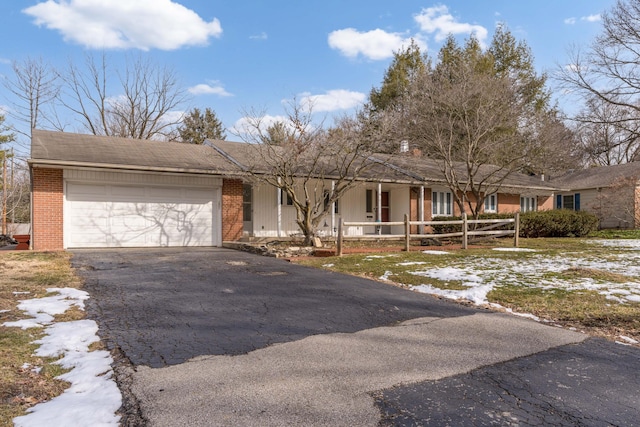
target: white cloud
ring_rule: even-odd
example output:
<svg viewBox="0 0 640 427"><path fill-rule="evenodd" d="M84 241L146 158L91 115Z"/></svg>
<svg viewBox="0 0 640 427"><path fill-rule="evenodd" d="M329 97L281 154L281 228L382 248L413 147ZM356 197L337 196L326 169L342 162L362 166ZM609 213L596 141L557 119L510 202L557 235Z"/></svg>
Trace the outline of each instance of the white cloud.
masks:
<svg viewBox="0 0 640 427"><path fill-rule="evenodd" d="M589 22L598 22L602 19L600 14L594 14L592 15L584 16L580 18L579 19L580 21ZM564 23L568 25L573 25L577 23L579 18L574 17L570 17L565 19L564 18Z"/></svg>
<svg viewBox="0 0 640 427"><path fill-rule="evenodd" d="M249 38L253 40L267 40L268 38L268 36L266 32L262 32L261 34L255 35L250 36Z"/></svg>
<svg viewBox="0 0 640 427"><path fill-rule="evenodd" d="M428 33L435 33L435 41L443 41L449 34L455 35L460 34L473 34L483 46L488 34L488 30L484 27L480 25L458 22L454 16L450 14L446 5L439 5L433 7L421 9L423 10L414 16L414 20L419 24L421 30Z"/></svg>
<svg viewBox="0 0 640 427"><path fill-rule="evenodd" d="M162 119L164 123L176 123L181 122L185 114L185 111L184 111L172 110L174 111L169 111L163 115Z"/></svg>
<svg viewBox="0 0 640 427"><path fill-rule="evenodd" d="M314 112L327 112L350 109L362 104L366 100L366 95L362 93L340 89L327 91L325 94L317 95L312 95L308 93L301 94L300 101L301 104Z"/></svg>
<svg viewBox="0 0 640 427"><path fill-rule="evenodd" d="M353 28L347 28L331 32L328 37L328 42L330 47L337 50L346 57L354 58L360 55L372 60L383 60L393 57L394 52L398 51L407 46L411 43L411 38L404 37L401 33L390 33L380 29L377 29L365 32L360 32ZM415 41L421 49L426 49L425 43L418 37L414 37Z"/></svg>
<svg viewBox="0 0 640 427"><path fill-rule="evenodd" d="M123 49L134 48L144 50L154 49L173 50L186 46L207 44L210 37L218 37L223 33L219 20L215 18L210 22L206 22L192 10L170 0L48 0L24 9L23 13L32 16L36 25L59 31L62 35L65 41L76 43L93 49Z"/></svg>
<svg viewBox="0 0 640 427"><path fill-rule="evenodd" d="M599 14L593 14L595 15L591 15L582 17L581 18L582 21L593 22L597 22L601 20L601 15Z"/></svg>
<svg viewBox="0 0 640 427"><path fill-rule="evenodd" d="M189 88L188 87L188 92L194 95L217 95L223 97L228 97L233 95L225 90L224 87L217 82L211 82L211 84L198 84Z"/></svg>
<svg viewBox="0 0 640 427"><path fill-rule="evenodd" d="M256 126L263 132L265 132L269 127L278 122L288 124L289 122L288 118L284 116L273 116L266 114L259 117L243 117L237 120L229 131L234 134L240 136L248 136L256 134Z"/></svg>

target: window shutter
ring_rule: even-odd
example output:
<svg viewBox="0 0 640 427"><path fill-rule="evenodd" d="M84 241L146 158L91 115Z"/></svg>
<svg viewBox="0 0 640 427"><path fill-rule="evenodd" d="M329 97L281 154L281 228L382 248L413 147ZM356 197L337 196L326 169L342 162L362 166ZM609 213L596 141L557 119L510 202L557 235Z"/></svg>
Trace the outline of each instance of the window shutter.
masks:
<svg viewBox="0 0 640 427"><path fill-rule="evenodd" d="M574 196L574 210L576 211L580 211L580 193L576 193Z"/></svg>
<svg viewBox="0 0 640 427"><path fill-rule="evenodd" d="M562 207L562 195L557 195L556 198L556 209L561 209Z"/></svg>

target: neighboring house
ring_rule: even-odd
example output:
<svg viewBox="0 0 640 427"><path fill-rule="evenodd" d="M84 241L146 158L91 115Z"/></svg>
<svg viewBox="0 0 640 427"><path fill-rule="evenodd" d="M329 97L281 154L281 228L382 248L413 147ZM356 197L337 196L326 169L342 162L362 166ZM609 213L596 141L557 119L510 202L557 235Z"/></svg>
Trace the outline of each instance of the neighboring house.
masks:
<svg viewBox="0 0 640 427"><path fill-rule="evenodd" d="M559 188L569 189L556 191L554 203L554 208L559 209L582 210L592 213L600 218L600 228L635 228L640 227L640 161L631 163L608 166L600 166L572 171L550 179L549 183Z"/></svg>
<svg viewBox="0 0 640 427"><path fill-rule="evenodd" d="M139 140L33 130L30 164L32 180L32 248L38 250L58 250L67 248L104 247L221 246L223 241L232 241L247 237L287 237L300 233L295 221L295 209L277 188L251 180L243 164L248 151L256 148L249 144L224 141L209 141L204 145ZM413 220L429 220L437 216L459 215L459 211L435 162L407 153L390 161L380 161L359 178L359 182L336 203L318 231L321 236L335 235L339 219L354 222L402 221L406 213ZM482 200L484 211L500 213L554 208L554 193L559 187L531 176L513 173L497 193L488 195ZM344 231L352 235L374 233L375 227L354 227ZM401 234L402 226L381 228L383 233Z"/></svg>

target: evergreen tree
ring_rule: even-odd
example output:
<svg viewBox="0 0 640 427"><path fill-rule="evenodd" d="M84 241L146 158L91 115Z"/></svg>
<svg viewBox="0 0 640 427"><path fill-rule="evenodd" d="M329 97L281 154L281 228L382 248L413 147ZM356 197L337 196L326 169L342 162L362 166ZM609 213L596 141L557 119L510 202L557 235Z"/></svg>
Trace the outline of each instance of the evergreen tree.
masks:
<svg viewBox="0 0 640 427"><path fill-rule="evenodd" d="M488 52L493 56L495 71L498 75L508 76L512 81L518 94L526 104L533 108L537 113L549 109L550 92L546 87L547 74L538 75L535 70L534 63L534 58L531 50L525 42L516 40L509 30L503 25L499 25L496 29Z"/></svg>
<svg viewBox="0 0 640 427"><path fill-rule="evenodd" d="M421 53L417 44L413 41L406 49L395 52L393 60L386 72L381 87L372 89L369 96L369 107L372 112L379 112L397 104L406 93L411 82L417 74L424 71L427 65L426 58Z"/></svg>
<svg viewBox="0 0 640 427"><path fill-rule="evenodd" d="M187 114L183 117L182 125L177 129L181 140L186 143L203 144L206 139L223 140L226 138L225 129L213 110L209 108L205 108L204 115L198 108L194 108Z"/></svg>

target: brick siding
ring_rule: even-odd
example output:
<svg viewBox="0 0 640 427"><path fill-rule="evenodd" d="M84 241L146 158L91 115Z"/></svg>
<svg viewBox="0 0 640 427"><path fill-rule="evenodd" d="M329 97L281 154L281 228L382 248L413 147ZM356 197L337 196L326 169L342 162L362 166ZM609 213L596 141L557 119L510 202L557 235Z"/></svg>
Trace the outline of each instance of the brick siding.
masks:
<svg viewBox="0 0 640 427"><path fill-rule="evenodd" d="M497 208L499 213L514 213L520 211L520 194L511 194L499 193L497 200L498 204Z"/></svg>
<svg viewBox="0 0 640 427"><path fill-rule="evenodd" d="M33 191L32 195L33 199L33 221L31 241L33 250L62 250L64 246L63 239L63 169L33 168L32 180L33 178Z"/></svg>
<svg viewBox="0 0 640 427"><path fill-rule="evenodd" d="M243 230L243 182L239 179L223 179L222 194L222 241L234 241L241 238Z"/></svg>

